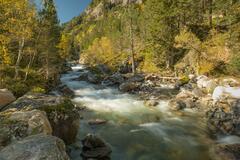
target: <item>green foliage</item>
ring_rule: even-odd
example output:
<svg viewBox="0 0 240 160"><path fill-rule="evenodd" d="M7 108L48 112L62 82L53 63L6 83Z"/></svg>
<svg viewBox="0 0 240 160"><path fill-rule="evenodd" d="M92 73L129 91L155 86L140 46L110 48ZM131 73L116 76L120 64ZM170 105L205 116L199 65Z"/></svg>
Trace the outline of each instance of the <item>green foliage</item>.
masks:
<svg viewBox="0 0 240 160"><path fill-rule="evenodd" d="M46 93L46 90L43 88L39 87L35 86L37 87L34 87L31 91L34 93Z"/></svg>
<svg viewBox="0 0 240 160"><path fill-rule="evenodd" d="M62 64L63 60L60 56L57 46L60 38L60 28L55 7L53 0L44 0L40 12L39 12L33 1L25 0L20 1L18 0L5 0L0 2L0 75L1 79L0 86L2 88L8 88L12 90L16 96L20 96L36 86L40 86L43 88L48 88L48 82L56 77L55 75L59 73L59 69Z"/></svg>
<svg viewBox="0 0 240 160"><path fill-rule="evenodd" d="M70 113L73 111L74 107L74 106L70 99L65 99L63 103L57 105L51 106L46 106L41 108L41 110L45 111L47 114L56 112L60 113L58 112L63 113L67 113L71 112Z"/></svg>

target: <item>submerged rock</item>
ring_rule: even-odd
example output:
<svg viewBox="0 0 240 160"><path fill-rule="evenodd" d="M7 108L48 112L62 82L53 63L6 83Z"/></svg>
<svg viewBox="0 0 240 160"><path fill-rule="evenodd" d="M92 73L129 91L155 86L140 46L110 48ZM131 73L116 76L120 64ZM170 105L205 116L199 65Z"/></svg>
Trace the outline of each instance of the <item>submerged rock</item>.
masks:
<svg viewBox="0 0 240 160"><path fill-rule="evenodd" d="M107 122L107 120L100 119L96 119L94 120L89 120L88 123L90 125L95 125L106 124Z"/></svg>
<svg viewBox="0 0 240 160"><path fill-rule="evenodd" d="M158 105L160 103L156 100L148 100L144 102L145 105L150 107L154 107Z"/></svg>
<svg viewBox="0 0 240 160"><path fill-rule="evenodd" d="M82 141L83 147L83 149L81 155L83 158L83 160L88 160L92 159L97 160L110 160L110 155L112 151L111 149L106 142L105 143L102 139L95 135L90 134L86 136L86 138Z"/></svg>
<svg viewBox="0 0 240 160"><path fill-rule="evenodd" d="M30 136L20 141L11 144L4 148L0 151L0 160L69 160L69 158L66 153L65 150L65 146L62 140L59 139L59 138L47 135L37 134L39 135Z"/></svg>
<svg viewBox="0 0 240 160"><path fill-rule="evenodd" d="M2 107L4 107L12 102L16 100L16 99L12 93L13 92L8 91L10 90L4 89L0 89L0 110L4 108Z"/></svg>

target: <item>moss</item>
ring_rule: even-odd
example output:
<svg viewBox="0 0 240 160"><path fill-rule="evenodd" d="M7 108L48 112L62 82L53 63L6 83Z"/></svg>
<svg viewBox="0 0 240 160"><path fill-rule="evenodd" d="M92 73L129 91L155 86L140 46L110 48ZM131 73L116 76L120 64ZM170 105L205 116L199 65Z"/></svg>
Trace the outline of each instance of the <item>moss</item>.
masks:
<svg viewBox="0 0 240 160"><path fill-rule="evenodd" d="M34 93L44 93L42 94L46 93L46 90L44 88L40 87L33 87L33 89L31 91Z"/></svg>
<svg viewBox="0 0 240 160"><path fill-rule="evenodd" d="M180 78L181 85L182 84L186 84L191 80L186 76L184 76Z"/></svg>
<svg viewBox="0 0 240 160"><path fill-rule="evenodd" d="M74 105L72 104L71 100L66 98L63 103L57 105L51 106L46 106L41 108L41 110L45 111L47 114L51 113L55 111L62 113L66 113L70 112L74 109Z"/></svg>

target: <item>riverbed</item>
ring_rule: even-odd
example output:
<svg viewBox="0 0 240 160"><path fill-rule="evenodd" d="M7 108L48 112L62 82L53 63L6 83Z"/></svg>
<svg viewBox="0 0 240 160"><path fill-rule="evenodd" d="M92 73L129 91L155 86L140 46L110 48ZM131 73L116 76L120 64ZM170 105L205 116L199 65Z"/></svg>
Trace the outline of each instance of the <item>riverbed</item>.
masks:
<svg viewBox="0 0 240 160"><path fill-rule="evenodd" d="M81 146L81 141L89 132L97 135L104 139L111 147L113 151L111 155L112 160L211 160L211 148L214 142L209 138L204 119L201 114L193 111L186 111L180 114L179 113L171 112L168 108L168 101L166 100L159 101L159 105L153 108L145 106L143 101L139 100L138 96L122 93L116 88L107 87L100 85L91 84L85 81L80 81L74 80L82 74L87 71L83 65L77 65L71 68L74 70L66 74L62 75L61 81L74 91L75 96L72 100L75 104L80 106L84 105L87 109L82 112L83 119L80 120L80 128L76 143L71 146L71 159L76 160L80 160ZM89 125L89 120L102 119L107 121L107 124L97 125Z"/></svg>

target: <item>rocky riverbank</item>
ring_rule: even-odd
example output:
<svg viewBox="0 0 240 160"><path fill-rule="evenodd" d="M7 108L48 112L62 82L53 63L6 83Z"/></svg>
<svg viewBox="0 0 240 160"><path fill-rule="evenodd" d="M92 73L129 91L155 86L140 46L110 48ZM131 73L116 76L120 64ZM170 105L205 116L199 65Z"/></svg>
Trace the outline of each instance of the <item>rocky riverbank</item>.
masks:
<svg viewBox="0 0 240 160"><path fill-rule="evenodd" d="M151 75L139 74L135 75L129 74L122 74L119 72L110 74L106 67L99 66L86 72L74 80L85 81L96 84L100 84L111 87L118 87L120 91L137 95L140 99L145 101L145 105L151 107L157 106L160 100L169 100L169 107L172 112L184 113L187 110L191 110L199 113L202 115L202 119L207 122L207 126L209 135L213 140L219 136L227 136L231 135L236 136L240 136L240 84L236 79L230 78L220 78L216 79L205 76L201 76L189 75L189 77L180 78L162 77L155 75ZM221 158L229 160L236 159L240 159L238 148L240 144L238 142L231 144L216 144L213 150L213 154L219 155L221 151ZM79 72L83 72L81 69Z"/></svg>
<svg viewBox="0 0 240 160"><path fill-rule="evenodd" d="M4 107L4 111L0 112L0 160L17 160L22 159L27 160L34 159L38 160L42 159L51 160L68 160L69 158L66 152L65 144L72 144L75 140L79 127L79 111L72 103L69 99L61 96L50 95L48 94L33 93L29 93L18 99L12 103Z"/></svg>

